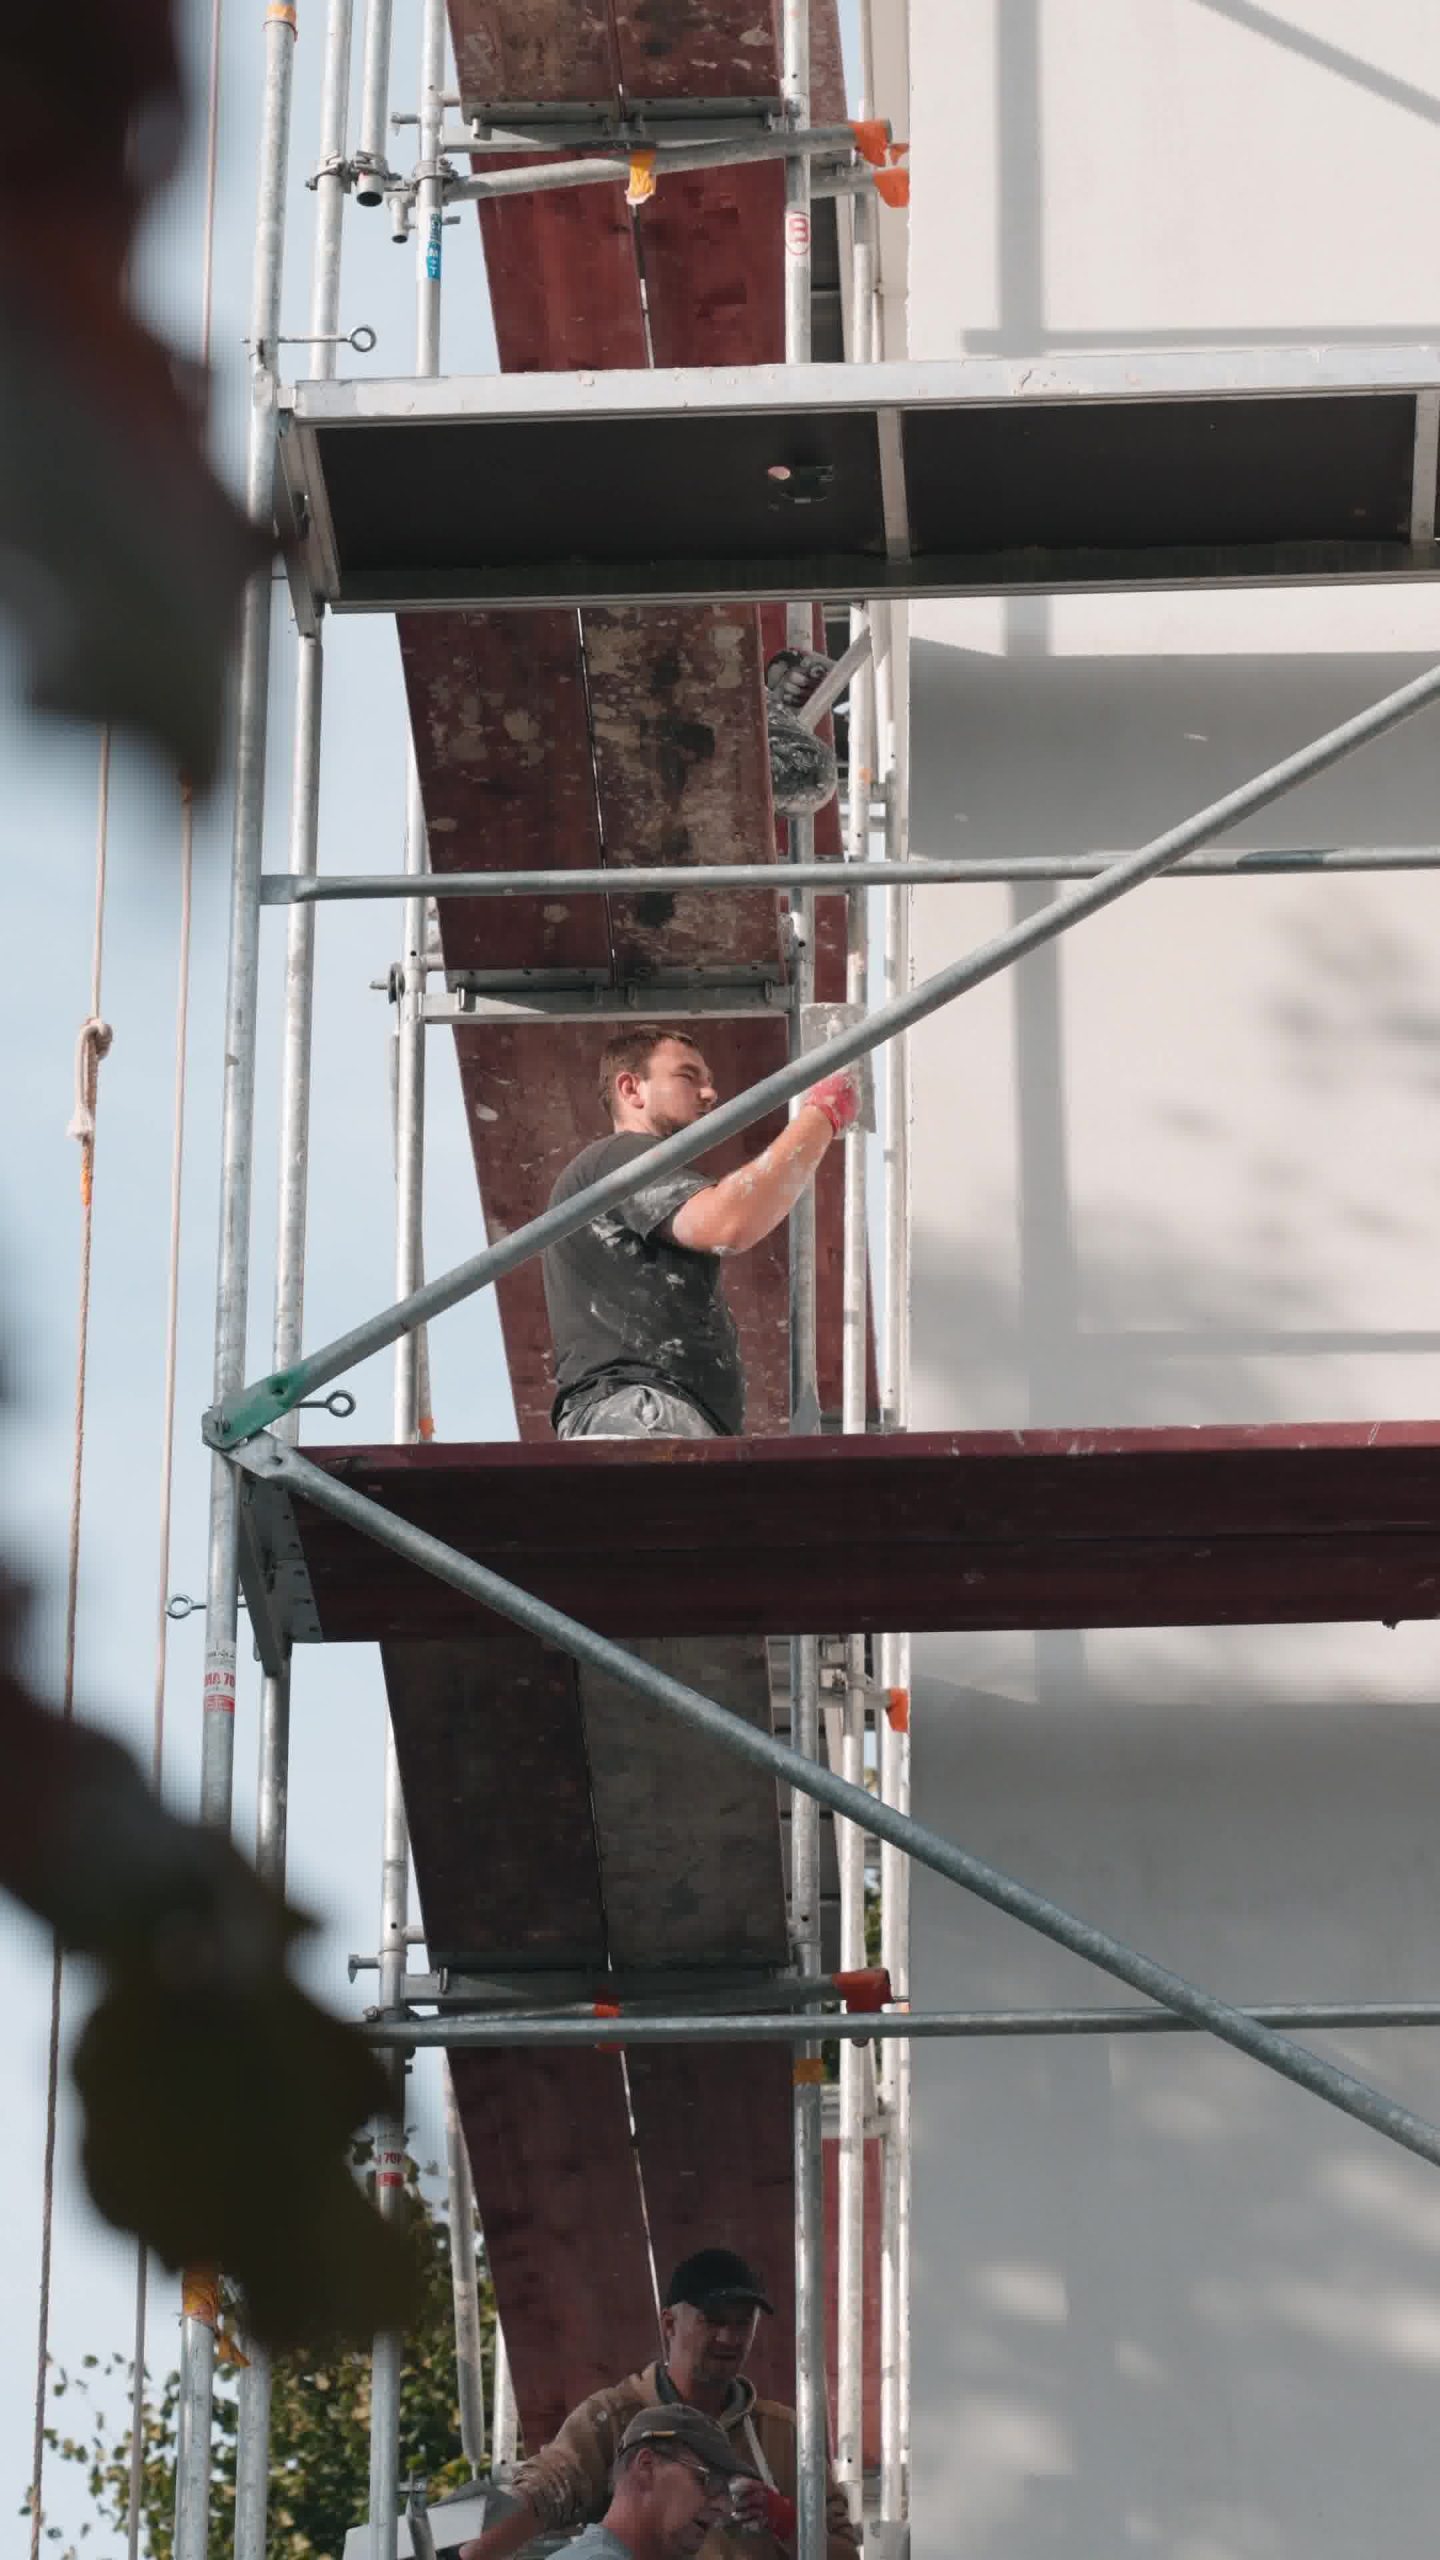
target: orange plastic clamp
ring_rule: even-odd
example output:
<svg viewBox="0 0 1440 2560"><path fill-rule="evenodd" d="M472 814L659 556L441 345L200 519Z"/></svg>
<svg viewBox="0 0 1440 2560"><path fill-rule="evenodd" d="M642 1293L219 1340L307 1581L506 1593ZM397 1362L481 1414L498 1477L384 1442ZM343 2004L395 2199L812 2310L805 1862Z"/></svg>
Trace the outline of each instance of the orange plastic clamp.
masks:
<svg viewBox="0 0 1440 2560"><path fill-rule="evenodd" d="M884 203L895 209L904 209L910 204L910 172L900 166L875 171L874 187Z"/></svg>
<svg viewBox="0 0 1440 2560"><path fill-rule="evenodd" d="M795 2085L824 2085L826 2078L826 2071L823 2059L816 2057L803 2057L796 2060L793 2066L792 2078Z"/></svg>
<svg viewBox="0 0 1440 2560"><path fill-rule="evenodd" d="M888 2003L893 1995L889 1973L883 1966L838 1972L833 1978L835 1987L848 2013L875 2014Z"/></svg>
<svg viewBox="0 0 1440 2560"><path fill-rule="evenodd" d="M184 2270L181 2277L182 2316L199 2321L213 2330L217 2326L220 2308L219 2281L214 2269L192 2269Z"/></svg>
<svg viewBox="0 0 1440 2560"><path fill-rule="evenodd" d="M885 165L890 146L888 121L881 119L850 120L850 129L855 137L856 148L864 160L877 169Z"/></svg>
<svg viewBox="0 0 1440 2560"><path fill-rule="evenodd" d="M621 2006L618 2002L606 2000L596 2000L592 2005L592 2012L595 2017L617 2019L622 2015ZM605 2053L619 2053L623 2048L619 2043L606 2040L597 2044L595 2050Z"/></svg>
<svg viewBox="0 0 1440 2560"><path fill-rule="evenodd" d="M656 172L657 154L654 149L641 149L630 153L626 201L629 206L637 207L655 196L656 189Z"/></svg>
<svg viewBox="0 0 1440 2560"><path fill-rule="evenodd" d="M907 1733L910 1729L910 1691L903 1687L892 1687L886 1691L886 1714L892 1729L898 1733Z"/></svg>

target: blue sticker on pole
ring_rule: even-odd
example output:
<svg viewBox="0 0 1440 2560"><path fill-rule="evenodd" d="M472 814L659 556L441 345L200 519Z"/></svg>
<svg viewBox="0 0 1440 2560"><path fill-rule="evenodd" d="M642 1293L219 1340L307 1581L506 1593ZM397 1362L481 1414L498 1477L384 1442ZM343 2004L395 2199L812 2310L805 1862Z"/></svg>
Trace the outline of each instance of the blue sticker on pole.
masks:
<svg viewBox="0 0 1440 2560"><path fill-rule="evenodd" d="M423 253L423 272L427 281L438 282L441 277L442 247L442 213L437 209L429 214L427 233Z"/></svg>

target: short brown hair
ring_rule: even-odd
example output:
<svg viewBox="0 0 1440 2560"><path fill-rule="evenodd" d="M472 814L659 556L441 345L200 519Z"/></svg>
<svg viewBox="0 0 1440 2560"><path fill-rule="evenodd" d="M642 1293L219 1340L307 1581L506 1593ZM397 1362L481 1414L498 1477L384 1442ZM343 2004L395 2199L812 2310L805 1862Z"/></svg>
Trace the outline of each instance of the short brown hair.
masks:
<svg viewBox="0 0 1440 2560"><path fill-rule="evenodd" d="M599 1098L602 1109L613 1119L616 1080L621 1072L643 1074L657 1048L667 1041L675 1040L695 1052L698 1045L690 1034L681 1027L651 1023L640 1023L620 1030L608 1040L601 1055L599 1071Z"/></svg>

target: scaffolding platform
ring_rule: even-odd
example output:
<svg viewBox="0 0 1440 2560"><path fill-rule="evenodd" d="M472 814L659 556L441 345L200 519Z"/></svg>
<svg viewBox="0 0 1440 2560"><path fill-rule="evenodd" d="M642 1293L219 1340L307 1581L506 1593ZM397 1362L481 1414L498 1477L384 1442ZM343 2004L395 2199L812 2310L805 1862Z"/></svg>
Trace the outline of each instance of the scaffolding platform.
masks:
<svg viewBox="0 0 1440 2560"><path fill-rule="evenodd" d="M1033 1629L1430 1618L1440 1613L1440 1422L961 1434L548 1447L435 1445L310 1450L315 1464L541 1598L611 1636L913 1630ZM247 1483L246 1589L261 1644L509 1634L507 1623L335 1520L253 1482Z"/></svg>
<svg viewBox="0 0 1440 2560"><path fill-rule="evenodd" d="M287 398L278 448L285 517L299 536L292 559L298 611L387 611L589 603L721 603L798 595L831 600L1435 577L1440 368L1432 349L1259 348L857 366L716 365L425 380L301 383Z"/></svg>

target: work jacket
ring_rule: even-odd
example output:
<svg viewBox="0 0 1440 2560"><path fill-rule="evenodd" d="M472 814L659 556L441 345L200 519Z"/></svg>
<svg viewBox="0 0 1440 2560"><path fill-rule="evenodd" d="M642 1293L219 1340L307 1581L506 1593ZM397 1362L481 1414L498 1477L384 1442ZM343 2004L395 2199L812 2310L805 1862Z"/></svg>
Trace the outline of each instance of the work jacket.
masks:
<svg viewBox="0 0 1440 2560"><path fill-rule="evenodd" d="M532 2505L544 2533L578 2530L602 2517L609 2504L614 2463L624 2429L641 2410L678 2397L662 2366L654 2363L619 2383L591 2395L567 2416L555 2438L517 2467L513 2487ZM793 2502L797 2494L796 2423L792 2409L757 2397L752 2384L742 2378L732 2385L729 2406L718 2422L732 2438L746 2466ZM780 2547L766 2531L727 2525L714 2527L701 2547L697 2560L775 2560ZM827 2560L857 2560L858 2540L845 2497L827 2464Z"/></svg>

